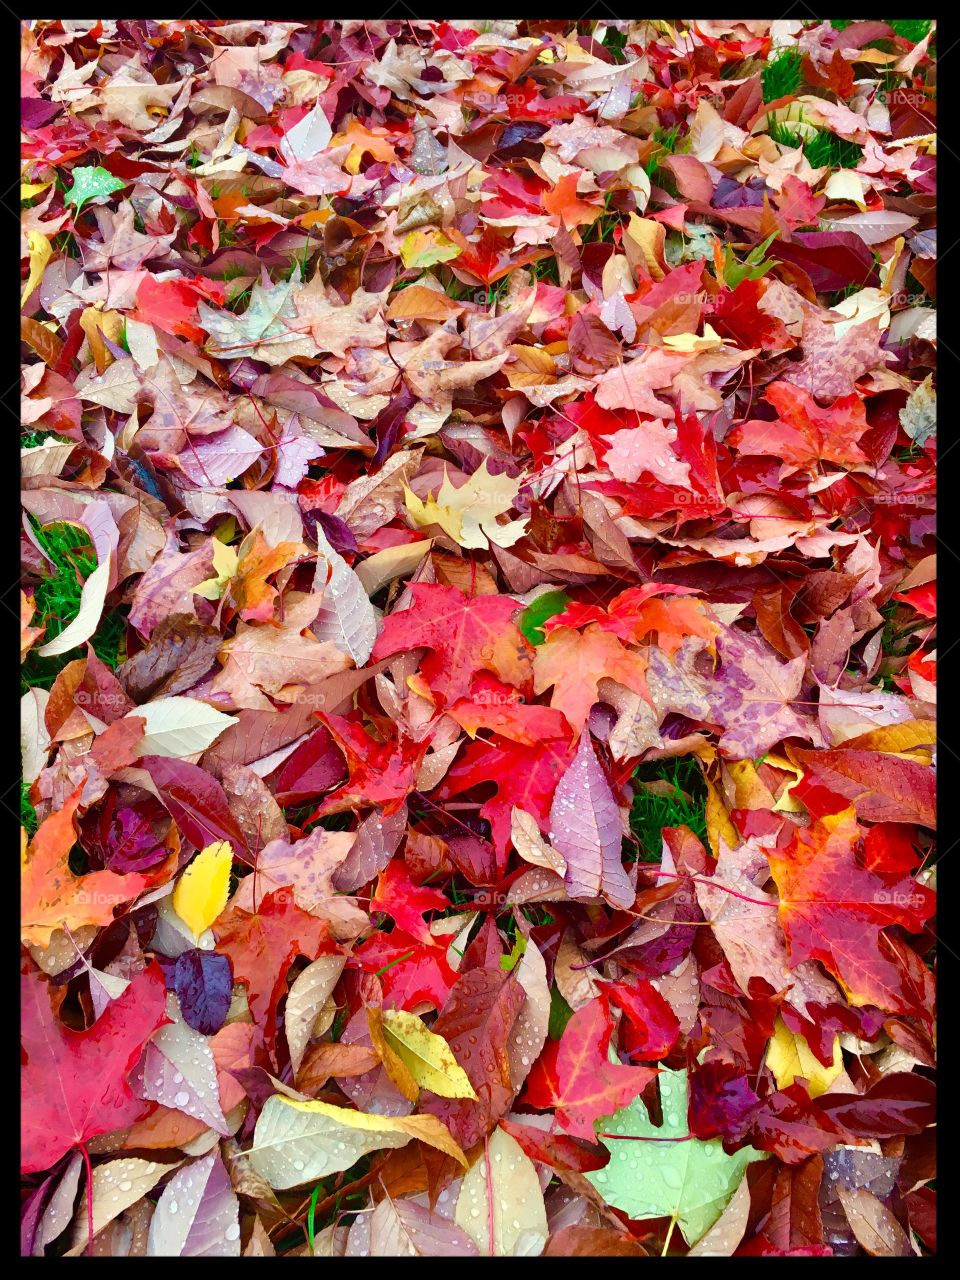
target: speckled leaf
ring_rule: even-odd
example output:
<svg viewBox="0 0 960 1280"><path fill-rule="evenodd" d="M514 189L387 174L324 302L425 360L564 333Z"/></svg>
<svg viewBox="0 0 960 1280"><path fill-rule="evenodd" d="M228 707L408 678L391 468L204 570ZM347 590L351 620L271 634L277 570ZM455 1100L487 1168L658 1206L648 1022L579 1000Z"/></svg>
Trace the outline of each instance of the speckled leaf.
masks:
<svg viewBox="0 0 960 1280"><path fill-rule="evenodd" d="M162 1027L147 1045L143 1057L131 1077L134 1089L141 1097L155 1101L200 1120L221 1135L227 1136L232 1132L221 1109L215 1062L208 1038L191 1029L181 1018L176 995L169 995L167 1003L167 1015L175 1020Z"/></svg>

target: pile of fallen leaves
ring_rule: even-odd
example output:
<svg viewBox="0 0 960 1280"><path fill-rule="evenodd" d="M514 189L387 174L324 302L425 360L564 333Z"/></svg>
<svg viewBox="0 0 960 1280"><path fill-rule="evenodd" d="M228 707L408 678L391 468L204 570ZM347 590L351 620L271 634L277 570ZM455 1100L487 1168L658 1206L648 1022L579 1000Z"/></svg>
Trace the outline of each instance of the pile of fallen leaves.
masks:
<svg viewBox="0 0 960 1280"><path fill-rule="evenodd" d="M28 21L22 28L22 1253L102 1256L905 1255L934 1251L934 888L935 27L930 21L182 21Z"/></svg>

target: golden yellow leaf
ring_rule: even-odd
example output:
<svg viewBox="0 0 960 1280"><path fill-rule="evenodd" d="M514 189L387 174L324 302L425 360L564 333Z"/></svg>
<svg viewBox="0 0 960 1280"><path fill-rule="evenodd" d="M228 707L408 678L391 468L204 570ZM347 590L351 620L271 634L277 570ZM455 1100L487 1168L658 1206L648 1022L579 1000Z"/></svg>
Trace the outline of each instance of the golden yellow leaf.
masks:
<svg viewBox="0 0 960 1280"><path fill-rule="evenodd" d="M384 1029L382 1009L369 1006L366 1010L370 1039L389 1077L398 1090L411 1102L417 1102L420 1086L403 1060L394 1050L393 1045L387 1040Z"/></svg>
<svg viewBox="0 0 960 1280"><path fill-rule="evenodd" d="M447 1042L440 1036L430 1031L418 1016L396 1008L382 1011L382 1028L385 1041L404 1065L410 1075L419 1086L443 1097L476 1099L476 1094L465 1072L456 1060Z"/></svg>
<svg viewBox="0 0 960 1280"><path fill-rule="evenodd" d="M172 895L172 904L177 914L198 937L218 918L226 905L229 893L229 881L232 862L232 847L227 841L212 843L203 849L181 875Z"/></svg>
<svg viewBox="0 0 960 1280"><path fill-rule="evenodd" d="M28 234L29 256L29 275L21 299L21 310L40 282L45 268L52 254L52 248L49 240L42 233L31 230Z"/></svg>
<svg viewBox="0 0 960 1280"><path fill-rule="evenodd" d="M843 1063L839 1037L834 1037L833 1062L826 1068L814 1055L803 1038L790 1032L782 1019L777 1018L774 1034L769 1043L766 1055L766 1064L774 1075L779 1089L787 1088L798 1076L806 1080L811 1097L816 1097L828 1091L831 1085L843 1071Z"/></svg>
<svg viewBox="0 0 960 1280"><path fill-rule="evenodd" d="M422 502L408 487L404 488L406 507L415 525L422 527L437 525L462 547L485 550L491 542L502 547L510 547L524 535L527 523L526 519L513 521L505 525L498 524L496 517L512 508L521 482L504 474L493 476L487 470L486 458L475 473L459 488L453 487L445 467L444 479L436 498L429 494L426 502Z"/></svg>

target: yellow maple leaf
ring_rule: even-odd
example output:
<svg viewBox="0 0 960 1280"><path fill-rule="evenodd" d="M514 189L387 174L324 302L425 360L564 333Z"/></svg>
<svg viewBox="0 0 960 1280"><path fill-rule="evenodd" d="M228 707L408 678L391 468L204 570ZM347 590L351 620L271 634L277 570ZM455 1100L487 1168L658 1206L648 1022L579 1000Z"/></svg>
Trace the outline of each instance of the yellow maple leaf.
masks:
<svg viewBox="0 0 960 1280"><path fill-rule="evenodd" d="M431 492L424 503L405 485L405 504L413 522L419 527L438 525L460 546L472 549L486 549L491 542L502 547L513 546L526 532L527 519L515 520L503 525L497 523L497 516L506 512L513 506L521 483L504 474L493 476L487 470L486 458L475 473L459 488L453 487L445 466L443 482L435 499Z"/></svg>
<svg viewBox="0 0 960 1280"><path fill-rule="evenodd" d="M675 351L687 353L715 350L723 345L723 340L707 322L704 326L704 333L701 337L693 333L686 333L664 336L663 341L664 345Z"/></svg>

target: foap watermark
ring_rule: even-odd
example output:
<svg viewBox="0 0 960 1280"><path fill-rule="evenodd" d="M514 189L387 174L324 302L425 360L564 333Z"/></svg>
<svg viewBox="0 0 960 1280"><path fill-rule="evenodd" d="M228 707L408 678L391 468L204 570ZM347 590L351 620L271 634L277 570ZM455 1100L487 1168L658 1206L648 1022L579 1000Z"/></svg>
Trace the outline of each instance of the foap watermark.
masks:
<svg viewBox="0 0 960 1280"><path fill-rule="evenodd" d="M917 493L895 493L881 493L874 496L873 500L875 505L906 506L917 506L930 505L933 495Z"/></svg>
<svg viewBox="0 0 960 1280"><path fill-rule="evenodd" d="M878 90L876 99L891 108L906 106L919 109L934 101L921 89L915 89L907 87Z"/></svg>
<svg viewBox="0 0 960 1280"><path fill-rule="evenodd" d="M74 900L78 905L100 907L107 906L112 908L123 904L130 899L122 894L110 894L95 890L81 889L74 895Z"/></svg>
<svg viewBox="0 0 960 1280"><path fill-rule="evenodd" d="M76 706L83 708L99 709L105 711L114 711L122 713L131 705L131 701L120 693L102 690L91 693L81 688L74 692L73 699Z"/></svg>

